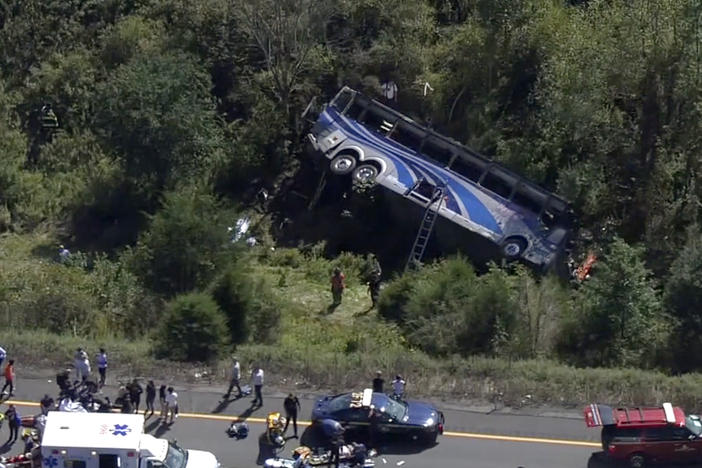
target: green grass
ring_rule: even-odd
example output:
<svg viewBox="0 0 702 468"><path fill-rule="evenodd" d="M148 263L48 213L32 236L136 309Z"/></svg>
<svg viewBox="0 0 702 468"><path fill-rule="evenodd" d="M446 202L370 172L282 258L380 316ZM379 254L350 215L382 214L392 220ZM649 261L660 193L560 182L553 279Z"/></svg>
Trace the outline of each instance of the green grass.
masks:
<svg viewBox="0 0 702 468"><path fill-rule="evenodd" d="M368 386L375 370L382 370L389 381L396 372L401 374L408 380L408 391L411 397L428 396L450 400L491 403L499 393L506 405L548 405L574 407L595 401L616 404L652 404L663 401L672 401L692 411L702 409L702 375L696 373L674 378L658 372L633 369L578 369L545 359L512 361L483 357L434 359L419 351L408 349L397 327L379 319L374 310L369 311L370 301L366 288L357 277L361 262L348 256L335 263L314 255L303 256L298 250L283 249L272 251L261 248L250 263L252 274L268 282L282 305L280 330L275 344L247 344L241 346L235 351L245 370L253 363L260 364L267 372L267 384L282 389L341 391ZM101 346L106 348L110 358L110 375L114 378L150 377L160 381L198 383L225 382L230 355L207 367L153 359L150 338L127 339L102 333L98 336L60 335L41 330L6 329L0 329L0 342L17 362L18 378L32 369L59 369L70 365L75 348L83 346L93 355ZM6 272L30 272L36 276L57 266L49 260L55 239L46 234L29 236L6 235L0 238L0 260ZM329 273L337 263L341 263L348 278L348 286L341 305L330 311ZM206 369L208 378L201 376Z"/></svg>

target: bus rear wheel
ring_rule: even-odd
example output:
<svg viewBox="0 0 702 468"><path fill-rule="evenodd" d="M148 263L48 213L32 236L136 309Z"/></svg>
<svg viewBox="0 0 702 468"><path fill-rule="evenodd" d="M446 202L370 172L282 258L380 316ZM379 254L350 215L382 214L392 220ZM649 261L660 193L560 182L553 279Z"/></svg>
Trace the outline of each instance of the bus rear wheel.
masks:
<svg viewBox="0 0 702 468"><path fill-rule="evenodd" d="M376 178L379 173L378 169L374 166L370 164L362 164L353 171L353 175L352 177L355 182L363 184L374 183Z"/></svg>
<svg viewBox="0 0 702 468"><path fill-rule="evenodd" d="M501 252L504 257L509 260L515 260L521 257L526 249L527 245L526 240L520 237L510 237L502 244L501 248Z"/></svg>
<svg viewBox="0 0 702 468"><path fill-rule="evenodd" d="M333 158L330 164L330 168L331 172L337 175L346 175L352 172L356 166L356 159L352 155L348 154L339 154Z"/></svg>

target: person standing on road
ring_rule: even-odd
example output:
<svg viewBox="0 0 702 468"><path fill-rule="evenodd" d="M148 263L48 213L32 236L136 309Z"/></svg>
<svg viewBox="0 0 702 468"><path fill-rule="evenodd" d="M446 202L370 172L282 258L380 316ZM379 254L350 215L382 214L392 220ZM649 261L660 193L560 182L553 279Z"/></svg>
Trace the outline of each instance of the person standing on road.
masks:
<svg viewBox="0 0 702 468"><path fill-rule="evenodd" d="M136 378L134 378L132 383L128 387L130 398L134 407L134 412L138 414L141 397L142 392L143 394L143 389Z"/></svg>
<svg viewBox="0 0 702 468"><path fill-rule="evenodd" d="M6 445L11 445L17 440L18 436L19 429L21 425L21 417L15 406L11 403L8 408L5 412L5 417L8 422L9 429L10 435L7 441Z"/></svg>
<svg viewBox="0 0 702 468"><path fill-rule="evenodd" d="M0 346L0 368L6 358L7 354L6 355L6 350Z"/></svg>
<svg viewBox="0 0 702 468"><path fill-rule="evenodd" d="M96 359L99 375L99 388L101 388L105 385L106 379L107 361L107 357L106 352L104 348L100 348L99 352L96 357Z"/></svg>
<svg viewBox="0 0 702 468"><path fill-rule="evenodd" d="M302 408L301 407L298 397L291 393L284 399L284 407L286 414L286 421L285 426L283 432L286 433L289 424L292 419L293 424L294 434L293 438L298 438L297 421L298 410Z"/></svg>
<svg viewBox="0 0 702 468"><path fill-rule="evenodd" d="M381 416L378 410L371 406L369 414L369 447L374 449L379 452L379 444L380 424L380 420Z"/></svg>
<svg viewBox="0 0 702 468"><path fill-rule="evenodd" d="M345 288L345 275L341 272L340 268L337 267L333 269L333 274L331 278L331 290L333 298L333 302L332 305L336 306L340 304L342 299L343 292Z"/></svg>
<svg viewBox="0 0 702 468"><path fill-rule="evenodd" d="M47 415L49 411L54 409L54 399L52 398L47 394L46 393L40 402L41 413L45 415Z"/></svg>
<svg viewBox="0 0 702 468"><path fill-rule="evenodd" d="M154 414L154 403L156 395L156 389L153 380L149 380L146 387L146 405L145 414L150 411L148 418Z"/></svg>
<svg viewBox="0 0 702 468"><path fill-rule="evenodd" d="M10 360L6 366L4 371L5 383L0 392L3 395L7 395L6 390L9 386L9 397L14 396L15 384L14 386L15 378L14 360Z"/></svg>
<svg viewBox="0 0 702 468"><path fill-rule="evenodd" d="M234 387L236 386L238 393L236 398L242 398L242 391L240 386L240 382L241 372L240 364L237 358L234 358L231 373L231 378L228 390L224 396L227 400L229 398Z"/></svg>
<svg viewBox="0 0 702 468"><path fill-rule="evenodd" d="M406 383L404 379L398 373L392 383L393 393L393 397L400 400L404 398L405 387Z"/></svg>
<svg viewBox="0 0 702 468"><path fill-rule="evenodd" d="M263 407L262 392L262 387L264 383L264 371L259 367L255 367L252 376L252 381L254 388L255 393L255 397L252 402L252 406Z"/></svg>
<svg viewBox="0 0 702 468"><path fill-rule="evenodd" d="M382 377L382 373L379 369L376 373L376 377L373 379L372 384L372 388L373 392L383 393L384 381Z"/></svg>
<svg viewBox="0 0 702 468"><path fill-rule="evenodd" d="M168 387L167 392L166 398L167 408L166 423L173 424L177 416L178 398L178 394L174 391L173 387Z"/></svg>
<svg viewBox="0 0 702 468"><path fill-rule="evenodd" d="M76 380L82 383L83 379L82 370L83 370L82 361L82 354L84 353L83 349L79 347L76 351L74 358L74 366L76 374Z"/></svg>
<svg viewBox="0 0 702 468"><path fill-rule="evenodd" d="M160 419L165 420L167 413L166 390L166 385L161 385L159 389L160 414Z"/></svg>

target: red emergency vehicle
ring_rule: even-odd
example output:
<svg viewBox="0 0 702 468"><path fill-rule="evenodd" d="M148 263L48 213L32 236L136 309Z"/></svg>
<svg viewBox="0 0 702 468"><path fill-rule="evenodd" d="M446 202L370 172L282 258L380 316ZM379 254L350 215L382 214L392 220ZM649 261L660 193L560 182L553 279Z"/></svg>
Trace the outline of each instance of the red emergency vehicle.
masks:
<svg viewBox="0 0 702 468"><path fill-rule="evenodd" d="M673 407L671 403L664 403L659 407L637 407L615 408L606 405L592 404L584 409L585 421L588 427L602 427L602 448L607 458L614 460L627 462L631 468L640 468L652 464L693 463L702 461L702 423L698 415L686 415L680 407Z"/></svg>

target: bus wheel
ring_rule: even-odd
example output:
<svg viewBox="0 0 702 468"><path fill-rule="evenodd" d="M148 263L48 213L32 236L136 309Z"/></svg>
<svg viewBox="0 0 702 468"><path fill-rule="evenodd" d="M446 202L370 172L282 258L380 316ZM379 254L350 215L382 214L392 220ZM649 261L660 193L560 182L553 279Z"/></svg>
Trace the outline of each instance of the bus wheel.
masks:
<svg viewBox="0 0 702 468"><path fill-rule="evenodd" d="M378 169L374 166L369 164L363 164L358 167L353 171L353 175L352 177L355 182L363 184L370 183L374 183L376 178L379 173Z"/></svg>
<svg viewBox="0 0 702 468"><path fill-rule="evenodd" d="M510 237L503 243L501 248L501 252L504 257L509 260L514 260L520 258L525 250L527 246L526 240L520 237Z"/></svg>
<svg viewBox="0 0 702 468"><path fill-rule="evenodd" d="M339 175L344 175L348 174L352 172L356 166L356 159L352 155L348 154L340 154L333 158L330 164L330 168L333 173Z"/></svg>

